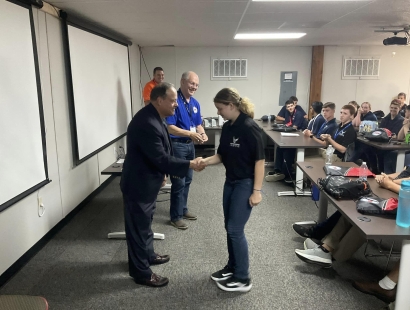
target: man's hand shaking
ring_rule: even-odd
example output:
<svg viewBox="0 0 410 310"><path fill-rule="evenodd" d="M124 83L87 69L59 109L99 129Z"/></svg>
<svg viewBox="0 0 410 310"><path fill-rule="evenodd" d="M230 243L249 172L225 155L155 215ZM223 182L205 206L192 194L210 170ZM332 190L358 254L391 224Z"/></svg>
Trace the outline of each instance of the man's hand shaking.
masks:
<svg viewBox="0 0 410 310"><path fill-rule="evenodd" d="M193 169L198 172L203 170L206 166L205 160L201 157L197 157L196 159L190 161L190 168Z"/></svg>

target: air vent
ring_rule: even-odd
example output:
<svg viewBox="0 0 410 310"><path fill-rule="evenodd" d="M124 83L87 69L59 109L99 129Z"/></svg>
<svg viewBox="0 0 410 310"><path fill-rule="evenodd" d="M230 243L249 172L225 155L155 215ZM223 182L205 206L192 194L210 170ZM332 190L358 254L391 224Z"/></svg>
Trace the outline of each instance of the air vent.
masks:
<svg viewBox="0 0 410 310"><path fill-rule="evenodd" d="M342 78L347 79L378 79L380 72L380 57L376 57L372 56L371 57L355 56L351 56L349 57L344 57L343 62L343 71Z"/></svg>
<svg viewBox="0 0 410 310"><path fill-rule="evenodd" d="M212 59L213 68L212 73L212 78L247 78L247 59Z"/></svg>

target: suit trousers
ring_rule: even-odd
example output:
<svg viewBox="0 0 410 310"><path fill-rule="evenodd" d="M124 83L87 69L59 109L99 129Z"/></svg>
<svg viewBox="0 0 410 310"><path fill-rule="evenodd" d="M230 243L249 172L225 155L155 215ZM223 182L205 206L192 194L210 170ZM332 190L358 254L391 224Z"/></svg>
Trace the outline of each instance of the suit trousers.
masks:
<svg viewBox="0 0 410 310"><path fill-rule="evenodd" d="M129 275L134 278L151 278L152 272L150 268L150 264L156 257L153 246L153 234L151 226L156 205L156 201L145 203L140 202L134 197L123 195L124 203L125 228L128 251Z"/></svg>

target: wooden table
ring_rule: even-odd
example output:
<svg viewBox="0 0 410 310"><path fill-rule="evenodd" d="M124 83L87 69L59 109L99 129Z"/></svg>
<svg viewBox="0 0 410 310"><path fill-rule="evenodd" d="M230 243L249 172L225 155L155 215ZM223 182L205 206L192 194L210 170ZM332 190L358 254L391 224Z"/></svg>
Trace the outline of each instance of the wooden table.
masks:
<svg viewBox="0 0 410 310"><path fill-rule="evenodd" d="M392 141L388 143L376 142L370 141L360 135L358 135L357 140L361 143L368 145L380 150L389 151L398 151L398 153L396 163L396 172L398 172L402 170L404 166L405 158L405 153L410 150L410 145L403 142L398 142L401 143L397 145L393 144L397 142L398 141Z"/></svg>
<svg viewBox="0 0 410 310"><path fill-rule="evenodd" d="M112 164L101 172L102 175L106 175L121 176L123 164L121 163L117 163L117 162ZM116 232L108 233L108 238L111 239L126 239L126 235L124 231L120 231L122 232ZM154 233L154 239L161 240L165 239L165 235L160 233ZM162 190L170 190L171 188L171 184L166 184L165 186L160 189Z"/></svg>
<svg viewBox="0 0 410 310"><path fill-rule="evenodd" d="M410 288L410 228L403 228L396 225L395 219L384 218L376 216L366 215L370 222L359 221L358 217L363 217L362 214L356 211L356 203L351 200L337 200L329 196L325 192L321 191L319 205L319 216L318 223L326 218L327 210L327 206L329 201L348 219L351 224L359 228L368 239L390 239L403 240L401 257L400 270L397 292L395 310L409 309L410 301L409 286ZM298 162L296 163L312 182L317 185L318 178L324 178L325 174L322 163L316 162ZM385 189L379 187L374 178L367 178L373 193L382 198L388 198L393 197L397 198L397 194ZM336 166L352 167L357 166L353 163L349 163L337 162Z"/></svg>
<svg viewBox="0 0 410 310"><path fill-rule="evenodd" d="M299 135L299 136L286 137L281 135L281 132L271 130L271 123L264 123L260 121L256 121L258 124L264 131L268 137L270 139L274 142L277 147L289 148L293 148L297 149L297 161L303 162L305 154L305 149L312 148L316 149L324 147L321 144L310 138L305 136L302 132L293 132ZM296 176L295 191L289 191L279 192L277 196L309 196L311 195L310 191L303 191L303 174L302 170L297 167L296 172Z"/></svg>

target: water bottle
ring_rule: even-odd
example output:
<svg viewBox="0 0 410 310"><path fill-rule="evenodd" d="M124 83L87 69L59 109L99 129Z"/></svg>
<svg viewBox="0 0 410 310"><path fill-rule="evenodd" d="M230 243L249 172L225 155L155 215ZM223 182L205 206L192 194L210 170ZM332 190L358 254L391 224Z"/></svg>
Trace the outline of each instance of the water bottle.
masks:
<svg viewBox="0 0 410 310"><path fill-rule="evenodd" d="M364 130L364 126L363 121L361 124L360 122L359 129L359 133L363 132Z"/></svg>
<svg viewBox="0 0 410 310"><path fill-rule="evenodd" d="M359 175L359 179L365 181L367 181L367 172L368 168L366 164L366 162L362 162L362 165L360 166Z"/></svg>
<svg viewBox="0 0 410 310"><path fill-rule="evenodd" d="M401 182L401 188L399 194L399 199L397 212L396 223L399 226L407 228L410 227L410 180L405 180Z"/></svg>
<svg viewBox="0 0 410 310"><path fill-rule="evenodd" d="M268 122L270 125L271 121L271 115L268 115Z"/></svg>

